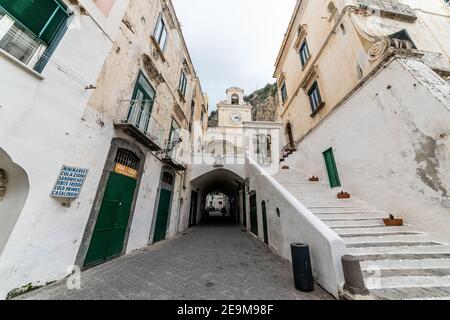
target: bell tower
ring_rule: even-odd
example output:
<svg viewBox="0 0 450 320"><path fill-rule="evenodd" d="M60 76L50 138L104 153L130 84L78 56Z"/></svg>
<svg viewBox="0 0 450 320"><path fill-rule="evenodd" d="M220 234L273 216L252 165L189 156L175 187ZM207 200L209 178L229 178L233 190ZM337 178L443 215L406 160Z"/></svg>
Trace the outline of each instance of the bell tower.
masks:
<svg viewBox="0 0 450 320"><path fill-rule="evenodd" d="M229 127L236 128L243 127L243 123L252 121L252 117L251 113L252 109L251 105L244 101L244 90L237 87L232 87L226 90L227 98L225 101L221 102L217 105L219 121L218 127Z"/></svg>

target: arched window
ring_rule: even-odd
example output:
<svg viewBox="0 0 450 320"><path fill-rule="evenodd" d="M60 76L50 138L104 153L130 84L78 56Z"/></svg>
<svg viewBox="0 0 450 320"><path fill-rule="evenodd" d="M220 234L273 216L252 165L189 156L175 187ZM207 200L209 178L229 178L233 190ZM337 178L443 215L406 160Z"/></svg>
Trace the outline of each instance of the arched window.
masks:
<svg viewBox="0 0 450 320"><path fill-rule="evenodd" d="M171 173L167 172L164 172L162 178L162 182L167 184L168 185L172 186L174 183L174 177Z"/></svg>
<svg viewBox="0 0 450 320"><path fill-rule="evenodd" d="M118 149L115 160L116 163L121 164L133 169L138 169L138 164L139 160L137 156L135 155L130 151L123 149Z"/></svg>
<svg viewBox="0 0 450 320"><path fill-rule="evenodd" d="M231 101L232 105L239 105L239 95L237 94L233 94L231 98Z"/></svg>
<svg viewBox="0 0 450 320"><path fill-rule="evenodd" d="M6 191L8 183L8 178L6 174L6 171L2 169L0 169L0 202L5 197L6 193Z"/></svg>

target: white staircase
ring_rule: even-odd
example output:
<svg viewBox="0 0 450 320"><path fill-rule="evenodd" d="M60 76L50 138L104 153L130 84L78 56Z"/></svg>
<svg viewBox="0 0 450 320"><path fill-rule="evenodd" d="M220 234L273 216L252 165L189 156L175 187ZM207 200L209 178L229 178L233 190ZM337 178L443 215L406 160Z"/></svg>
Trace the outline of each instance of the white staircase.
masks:
<svg viewBox="0 0 450 320"><path fill-rule="evenodd" d="M337 199L337 193L342 190L331 190L327 182L309 182L309 178L313 173L307 174L291 167L280 171L274 178L288 191L337 233L346 242L349 254L359 257L367 288L376 299L429 299L450 300L450 246L433 240L430 236L418 231L414 227L407 225L400 227L388 227L384 225L383 218L390 218L387 212L378 210L365 202L354 198L343 200Z"/></svg>

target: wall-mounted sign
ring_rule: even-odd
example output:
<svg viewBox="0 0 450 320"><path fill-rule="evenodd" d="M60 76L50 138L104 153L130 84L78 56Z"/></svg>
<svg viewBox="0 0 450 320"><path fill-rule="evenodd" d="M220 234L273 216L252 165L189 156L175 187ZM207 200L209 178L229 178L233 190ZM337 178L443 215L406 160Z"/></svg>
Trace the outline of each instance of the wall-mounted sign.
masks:
<svg viewBox="0 0 450 320"><path fill-rule="evenodd" d="M122 175L127 176L132 178L137 179L138 173L138 171L134 169L124 165L117 163L115 167L115 172Z"/></svg>
<svg viewBox="0 0 450 320"><path fill-rule="evenodd" d="M75 199L79 197L89 169L75 168L76 167L63 166L60 173L57 181L51 193L51 196L57 198Z"/></svg>

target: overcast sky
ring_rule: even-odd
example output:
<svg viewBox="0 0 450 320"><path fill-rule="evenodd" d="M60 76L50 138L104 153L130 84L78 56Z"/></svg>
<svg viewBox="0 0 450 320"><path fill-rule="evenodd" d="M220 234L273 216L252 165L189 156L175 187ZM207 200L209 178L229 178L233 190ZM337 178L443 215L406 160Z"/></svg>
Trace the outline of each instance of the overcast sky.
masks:
<svg viewBox="0 0 450 320"><path fill-rule="evenodd" d="M202 84L203 91L207 92L210 99L210 110L215 110L218 102L225 99L225 90L232 86L238 86L244 89L247 94L255 90L275 81L272 77L274 70L274 64L296 2L296 0L173 0L193 62Z"/></svg>

